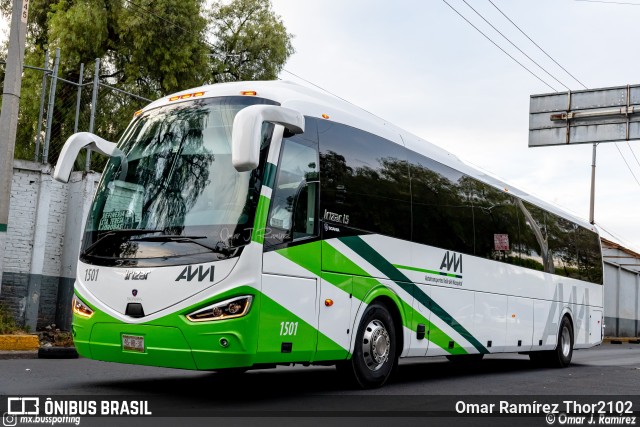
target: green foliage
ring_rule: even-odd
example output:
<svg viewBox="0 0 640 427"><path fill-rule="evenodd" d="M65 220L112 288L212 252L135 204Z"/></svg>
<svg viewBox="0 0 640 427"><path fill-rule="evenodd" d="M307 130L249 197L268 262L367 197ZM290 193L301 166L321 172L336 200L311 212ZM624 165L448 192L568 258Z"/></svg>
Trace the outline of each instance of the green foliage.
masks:
<svg viewBox="0 0 640 427"><path fill-rule="evenodd" d="M213 56L212 55L213 82L219 82L242 80L264 80L275 79L289 56L294 52L291 42L292 35L288 34L279 16L274 14L269 0L234 0L228 5L218 2L214 3L213 9L210 13L212 27L212 32L215 36Z"/></svg>
<svg viewBox="0 0 640 427"><path fill-rule="evenodd" d="M21 333L28 332L23 328L18 327L12 314L2 305L0 305L0 334L10 334Z"/></svg>
<svg viewBox="0 0 640 427"><path fill-rule="evenodd" d="M61 52L59 77L72 82L78 82L81 62L85 64L84 83L91 80L96 57L101 59L100 82L149 99L155 99L173 92L210 83L240 80L275 79L293 50L291 39L279 17L272 12L270 0L232 0L228 5L217 2L207 11L205 0L31 0L25 64L43 67L45 50L49 50L51 58L57 47ZM25 69L22 87L18 136L16 144L16 158L34 159L40 98L42 90L42 73ZM143 108L144 102L112 92L108 88L100 87L94 132L109 140L117 141L136 110ZM51 124L51 154L48 160L53 163L65 139L73 133L77 88L71 84L59 82L56 92L55 114ZM91 87L84 87L79 131L87 131ZM12 3L8 0L0 0L0 13L10 16ZM48 68L52 68L53 62L50 58Z"/></svg>

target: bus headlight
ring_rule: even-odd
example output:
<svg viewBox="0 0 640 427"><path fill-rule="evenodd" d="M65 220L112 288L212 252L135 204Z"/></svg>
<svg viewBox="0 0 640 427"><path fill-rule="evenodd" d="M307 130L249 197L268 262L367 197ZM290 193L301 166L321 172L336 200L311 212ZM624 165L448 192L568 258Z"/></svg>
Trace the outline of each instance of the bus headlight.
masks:
<svg viewBox="0 0 640 427"><path fill-rule="evenodd" d="M74 294L72 301L72 305L73 313L82 317L86 318L90 318L93 314L93 310L89 307Z"/></svg>
<svg viewBox="0 0 640 427"><path fill-rule="evenodd" d="M186 316L190 321L196 322L209 321L228 319L241 317L247 314L250 308L252 302L253 296L247 295L226 300L209 306L192 313Z"/></svg>

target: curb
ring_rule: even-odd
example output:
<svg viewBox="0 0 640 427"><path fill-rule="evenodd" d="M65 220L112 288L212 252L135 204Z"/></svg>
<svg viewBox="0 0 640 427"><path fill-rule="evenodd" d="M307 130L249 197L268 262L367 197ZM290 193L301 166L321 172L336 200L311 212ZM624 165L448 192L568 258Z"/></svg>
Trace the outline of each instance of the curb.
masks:
<svg viewBox="0 0 640 427"><path fill-rule="evenodd" d="M57 347L54 346L50 347L44 347L40 348L37 352L37 357L40 359L71 359L78 358L79 356L75 348L76 347Z"/></svg>
<svg viewBox="0 0 640 427"><path fill-rule="evenodd" d="M640 338L636 337L605 337L602 342L613 344L620 344L624 343L629 344L640 344Z"/></svg>
<svg viewBox="0 0 640 427"><path fill-rule="evenodd" d="M39 340L37 335L28 335L0 335L0 351L20 351L37 350L39 347Z"/></svg>
<svg viewBox="0 0 640 427"><path fill-rule="evenodd" d="M38 358L38 350L20 351L12 350L14 351L0 351L0 360L24 359L34 359Z"/></svg>

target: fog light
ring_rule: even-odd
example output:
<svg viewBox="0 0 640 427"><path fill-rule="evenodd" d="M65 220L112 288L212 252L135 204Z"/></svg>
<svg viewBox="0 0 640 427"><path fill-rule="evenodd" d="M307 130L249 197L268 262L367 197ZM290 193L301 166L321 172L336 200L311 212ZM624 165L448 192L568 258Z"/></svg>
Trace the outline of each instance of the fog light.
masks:
<svg viewBox="0 0 640 427"><path fill-rule="evenodd" d="M224 348L228 347L229 345L229 343L227 339L225 338L221 338L220 341L220 345Z"/></svg>

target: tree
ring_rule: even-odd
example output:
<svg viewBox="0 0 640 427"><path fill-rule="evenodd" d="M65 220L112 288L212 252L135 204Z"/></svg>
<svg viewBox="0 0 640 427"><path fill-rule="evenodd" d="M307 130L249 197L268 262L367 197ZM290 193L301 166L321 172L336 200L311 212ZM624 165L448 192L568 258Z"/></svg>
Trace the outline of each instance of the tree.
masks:
<svg viewBox="0 0 640 427"><path fill-rule="evenodd" d="M281 19L272 12L270 0L235 0L226 6L220 2L215 3L209 15L211 33L215 35L212 45L212 68L213 82L221 82L243 80L267 80L274 79L282 69L287 59L294 51L291 42L291 35L287 33Z"/></svg>
<svg viewBox="0 0 640 427"><path fill-rule="evenodd" d="M173 92L204 84L240 80L275 79L293 50L291 39L281 20L273 11L269 0L233 0L227 4L216 2L208 9L204 0L32 0L30 4L28 37L25 64L42 66L45 50L53 51L60 47L61 55L59 76L74 83L79 80L80 63L87 64L83 78L86 82L92 77L94 58L101 58L100 82L149 99L155 99ZM41 89L42 73L25 71L16 154L20 158L33 158ZM143 103L101 89L94 131L108 139L117 140L135 111L142 107ZM51 146L61 148L64 141L73 132L76 87L60 83L56 92L55 119L51 124L52 134ZM0 0L0 11L7 16L10 12L11 0ZM83 112L89 110L89 105L84 105Z"/></svg>

